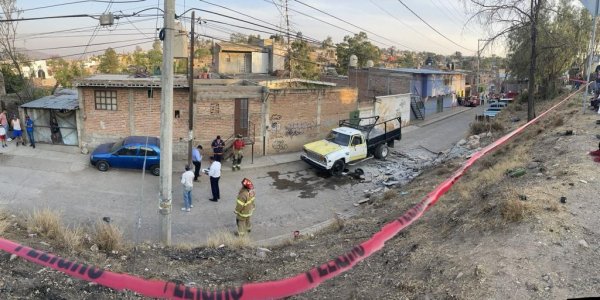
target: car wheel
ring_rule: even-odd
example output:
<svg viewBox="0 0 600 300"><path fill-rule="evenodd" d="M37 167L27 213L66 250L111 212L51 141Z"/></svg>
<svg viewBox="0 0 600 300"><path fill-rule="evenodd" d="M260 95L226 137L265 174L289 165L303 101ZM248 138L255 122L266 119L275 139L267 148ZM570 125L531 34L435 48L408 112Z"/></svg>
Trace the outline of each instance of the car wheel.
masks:
<svg viewBox="0 0 600 300"><path fill-rule="evenodd" d="M345 166L345 163L342 159L335 161L331 169L331 174L335 176L340 176L344 170Z"/></svg>
<svg viewBox="0 0 600 300"><path fill-rule="evenodd" d="M378 159L385 159L387 156L389 152L388 147L384 144L380 144L376 149L375 153L375 157Z"/></svg>
<svg viewBox="0 0 600 300"><path fill-rule="evenodd" d="M104 172L105 172L109 169L109 165L108 162L104 161L98 161L96 165L98 170Z"/></svg>
<svg viewBox="0 0 600 300"><path fill-rule="evenodd" d="M150 170L153 175L158 176L160 175L160 167L157 165L155 165L150 167Z"/></svg>

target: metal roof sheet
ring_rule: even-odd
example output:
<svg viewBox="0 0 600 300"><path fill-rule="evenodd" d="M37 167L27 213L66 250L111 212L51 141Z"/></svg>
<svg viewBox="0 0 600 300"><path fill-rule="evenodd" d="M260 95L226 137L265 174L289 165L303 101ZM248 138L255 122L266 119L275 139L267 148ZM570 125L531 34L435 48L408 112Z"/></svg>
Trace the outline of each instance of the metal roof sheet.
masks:
<svg viewBox="0 0 600 300"><path fill-rule="evenodd" d="M39 99L31 101L27 103L20 105L20 107L27 108L34 108L57 109L75 110L79 108L78 98L78 94L77 90L68 89L64 89L59 91L53 95L43 97Z"/></svg>
<svg viewBox="0 0 600 300"><path fill-rule="evenodd" d="M442 74L446 75L463 74L459 72L451 72L438 70L428 69L424 69L404 68L389 68L391 69L385 68L378 68L382 70L387 70L397 72L407 73L418 74Z"/></svg>

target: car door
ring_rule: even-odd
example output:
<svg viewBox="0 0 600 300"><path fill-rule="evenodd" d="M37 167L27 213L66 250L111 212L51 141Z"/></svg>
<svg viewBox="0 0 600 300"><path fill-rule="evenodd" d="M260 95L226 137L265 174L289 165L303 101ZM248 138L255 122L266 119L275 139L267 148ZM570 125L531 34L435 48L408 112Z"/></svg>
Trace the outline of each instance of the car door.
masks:
<svg viewBox="0 0 600 300"><path fill-rule="evenodd" d="M364 139L361 135L353 135L350 142L349 151L349 161L353 161L365 158L367 155L367 148L366 143Z"/></svg>
<svg viewBox="0 0 600 300"><path fill-rule="evenodd" d="M160 159L159 151L156 151L153 147L147 146L140 146L140 150L138 154L140 162L140 168L142 168L144 163L144 158L146 161L146 170L154 165L159 165Z"/></svg>
<svg viewBox="0 0 600 300"><path fill-rule="evenodd" d="M112 154L111 159L109 163L112 167L123 168L141 168L140 160L137 155L139 146L135 145L124 145Z"/></svg>

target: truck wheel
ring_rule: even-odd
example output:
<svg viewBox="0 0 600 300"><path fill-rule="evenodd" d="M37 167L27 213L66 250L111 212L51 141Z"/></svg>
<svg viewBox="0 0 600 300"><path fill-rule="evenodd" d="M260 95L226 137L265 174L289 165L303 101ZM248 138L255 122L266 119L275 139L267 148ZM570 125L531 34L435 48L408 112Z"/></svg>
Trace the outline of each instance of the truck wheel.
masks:
<svg viewBox="0 0 600 300"><path fill-rule="evenodd" d="M336 176L340 176L344 170L345 166L345 163L342 159L335 161L330 171L332 175Z"/></svg>
<svg viewBox="0 0 600 300"><path fill-rule="evenodd" d="M385 144L381 144L376 148L375 153L375 157L378 159L385 159L387 156L389 151L387 146Z"/></svg>

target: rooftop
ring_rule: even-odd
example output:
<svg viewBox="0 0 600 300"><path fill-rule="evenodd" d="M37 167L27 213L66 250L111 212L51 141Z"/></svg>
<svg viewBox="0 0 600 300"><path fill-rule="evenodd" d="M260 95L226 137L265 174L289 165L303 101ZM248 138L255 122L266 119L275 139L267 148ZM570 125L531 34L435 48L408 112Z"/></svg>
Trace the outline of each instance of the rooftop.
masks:
<svg viewBox="0 0 600 300"><path fill-rule="evenodd" d="M447 75L462 74L461 72L453 71L445 71L430 69L425 69L405 68L375 68L381 70L386 70L396 72L408 73L417 74L432 74Z"/></svg>
<svg viewBox="0 0 600 300"><path fill-rule="evenodd" d="M79 80L76 84L77 87L139 87L144 88L146 87L161 88L161 76L154 76L137 78L132 75L124 74L98 74ZM188 88L189 86L187 78L182 75L175 75L173 83L174 88Z"/></svg>
<svg viewBox="0 0 600 300"><path fill-rule="evenodd" d="M263 50L262 48L257 46L245 44L232 43L228 42L220 42L216 44L221 47L221 51L243 52L262 52Z"/></svg>
<svg viewBox="0 0 600 300"><path fill-rule="evenodd" d="M74 110L79 108L78 101L78 94L77 90L71 89L62 89L57 92L53 95L43 97L29 102L21 105L20 107L25 108L34 108L55 109L59 109Z"/></svg>

